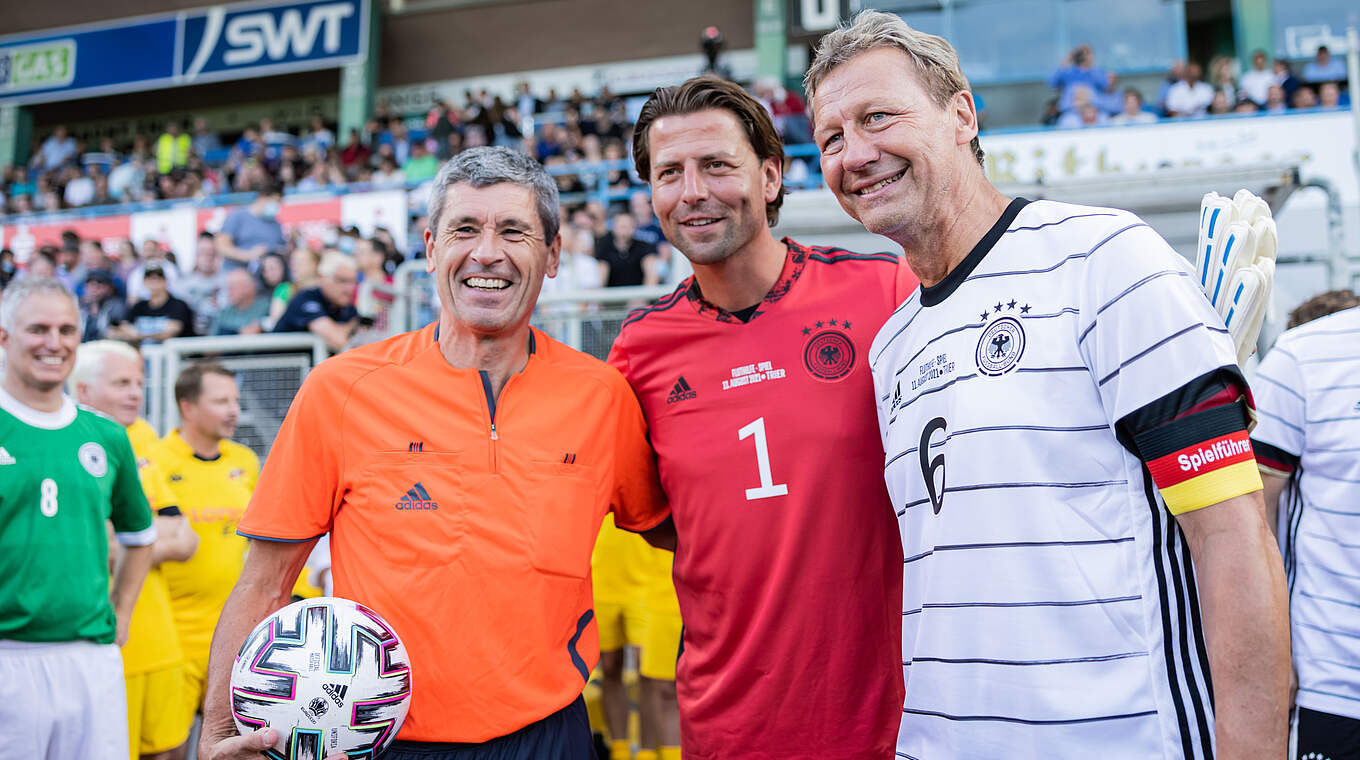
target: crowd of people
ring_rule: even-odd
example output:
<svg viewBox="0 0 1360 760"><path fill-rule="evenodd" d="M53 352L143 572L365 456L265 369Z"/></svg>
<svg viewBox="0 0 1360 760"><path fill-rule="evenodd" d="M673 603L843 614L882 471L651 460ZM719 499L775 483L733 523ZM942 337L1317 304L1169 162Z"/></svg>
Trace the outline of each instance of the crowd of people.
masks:
<svg viewBox="0 0 1360 760"><path fill-rule="evenodd" d="M528 82L521 82L509 102L485 89L465 92L462 107L439 99L421 119L396 114L383 102L363 127L338 136L320 115L313 115L305 128L283 128L268 117L247 126L233 138L211 129L202 117L190 124L169 119L159 135L139 134L122 143L110 136L82 139L60 124L34 145L28 166L15 166L0 178L0 213L26 213L172 199L202 199L216 194L247 191L270 181L288 191L308 192L332 186L357 183L373 189L402 189L428 183L443 160L467 148L499 144L519 149L553 169L581 163L580 171L557 174L562 193L583 193L604 184L616 199L645 184L626 167L632 126L624 99L604 87L592 96L575 89L565 96L550 88L544 97L531 94ZM810 142L810 128L803 98L774 81L760 81L755 88L788 142Z"/></svg>
<svg viewBox="0 0 1360 760"><path fill-rule="evenodd" d="M1232 114L1277 113L1295 109L1344 107L1350 104L1344 60L1333 58L1327 46L1319 46L1313 59L1305 65L1301 76L1295 76L1291 63L1282 57L1270 62L1264 49L1253 52L1250 71L1240 72L1235 58L1220 55L1209 62L1207 80L1204 67L1198 62L1175 61L1151 102L1138 88L1121 87L1116 72L1096 65L1094 51L1088 43L1073 49L1046 81L1057 94L1048 104L1041 123L1063 129L1105 125L1153 123L1161 119L1181 119Z"/></svg>

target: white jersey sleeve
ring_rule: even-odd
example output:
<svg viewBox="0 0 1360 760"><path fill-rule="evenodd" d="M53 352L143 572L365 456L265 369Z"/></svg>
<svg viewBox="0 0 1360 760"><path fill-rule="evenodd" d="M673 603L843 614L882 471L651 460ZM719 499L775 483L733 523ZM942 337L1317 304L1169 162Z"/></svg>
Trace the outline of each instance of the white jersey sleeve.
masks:
<svg viewBox="0 0 1360 760"><path fill-rule="evenodd" d="M1173 392L1198 377L1221 367L1237 365L1230 334L1195 282L1189 264L1146 224L1132 214L1121 214L1124 218L1107 243L1097 248L1087 260L1082 291L1078 297L1078 347L1098 387L1108 420L1112 426L1133 412Z"/></svg>
<svg viewBox="0 0 1360 760"><path fill-rule="evenodd" d="M1288 348L1289 336L1283 336L1262 361L1251 384L1257 406L1258 422L1252 433L1253 440L1268 444L1296 457L1303 453L1305 442L1306 399L1302 392L1305 386L1300 375L1298 359ZM1288 475L1287 471L1273 474Z"/></svg>

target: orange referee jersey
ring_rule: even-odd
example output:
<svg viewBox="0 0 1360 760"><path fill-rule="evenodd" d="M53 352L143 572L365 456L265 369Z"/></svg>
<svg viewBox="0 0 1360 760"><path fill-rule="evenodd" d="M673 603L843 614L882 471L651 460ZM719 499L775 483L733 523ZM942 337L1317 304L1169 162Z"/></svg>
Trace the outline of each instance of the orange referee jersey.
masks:
<svg viewBox="0 0 1360 760"><path fill-rule="evenodd" d="M592 611L590 556L600 522L611 509L620 527L650 529L669 515L636 397L617 370L533 330L528 364L493 398L481 371L451 368L439 350L433 325L330 358L311 371L288 412L238 532L252 538L302 541L330 531L335 594L368 605L390 621L407 646L412 666L412 706L399 738L418 741L479 742L507 734L558 711L577 698L598 659L598 634Z"/></svg>

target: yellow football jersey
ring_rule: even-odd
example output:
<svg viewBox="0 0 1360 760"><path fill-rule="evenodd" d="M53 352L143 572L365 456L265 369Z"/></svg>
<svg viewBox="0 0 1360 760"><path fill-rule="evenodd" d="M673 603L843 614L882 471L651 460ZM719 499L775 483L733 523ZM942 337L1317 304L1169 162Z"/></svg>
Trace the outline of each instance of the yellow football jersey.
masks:
<svg viewBox="0 0 1360 760"><path fill-rule="evenodd" d="M259 459L249 448L228 440L221 441L219 457L211 460L199 459L177 429L168 434L154 450L151 457L161 468L178 505L189 520L200 540L196 554L186 562L166 562L160 567L169 587L176 628L187 660L207 660L213 632L222 608L242 570L248 540L236 534L237 524L247 506L259 473Z"/></svg>
<svg viewBox="0 0 1360 760"><path fill-rule="evenodd" d="M159 567L153 567L147 575L138 598L130 624L128 640L122 650L125 675L134 675L158 670L178 663L184 658L174 624L168 588ZM158 465L149 458L149 454L159 441L154 429L145 421L139 418L127 430L138 465L140 479L153 513L162 508L176 505L175 497Z"/></svg>

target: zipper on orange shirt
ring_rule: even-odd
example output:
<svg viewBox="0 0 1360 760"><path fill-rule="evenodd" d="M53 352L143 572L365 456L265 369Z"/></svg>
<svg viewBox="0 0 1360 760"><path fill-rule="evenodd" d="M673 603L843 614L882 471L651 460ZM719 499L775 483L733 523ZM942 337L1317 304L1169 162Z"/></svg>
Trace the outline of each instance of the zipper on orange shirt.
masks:
<svg viewBox="0 0 1360 760"><path fill-rule="evenodd" d="M496 472L498 468L496 445L498 438L495 424L496 398L491 386L491 382L488 373L484 370L478 370L481 379L489 413L489 431L490 439L491 471Z"/></svg>

